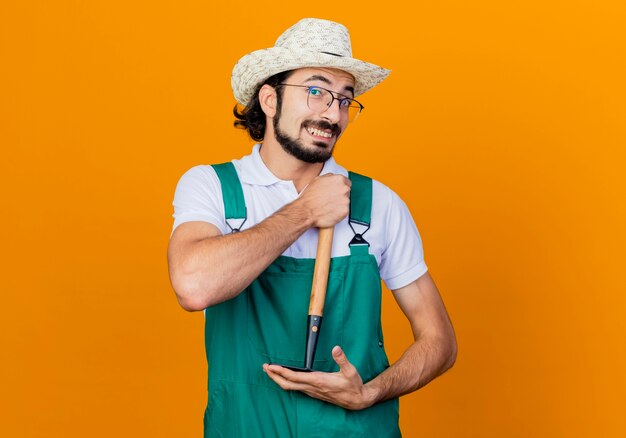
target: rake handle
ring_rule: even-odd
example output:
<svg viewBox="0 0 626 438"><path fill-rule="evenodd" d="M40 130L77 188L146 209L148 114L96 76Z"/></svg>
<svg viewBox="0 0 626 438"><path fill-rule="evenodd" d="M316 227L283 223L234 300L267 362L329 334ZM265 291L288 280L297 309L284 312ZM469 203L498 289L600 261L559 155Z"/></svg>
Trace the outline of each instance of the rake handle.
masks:
<svg viewBox="0 0 626 438"><path fill-rule="evenodd" d="M327 288L330 262L332 245L334 231L334 227L322 228L319 231L319 236L316 259L314 268L309 311L309 315L313 315L322 316Z"/></svg>

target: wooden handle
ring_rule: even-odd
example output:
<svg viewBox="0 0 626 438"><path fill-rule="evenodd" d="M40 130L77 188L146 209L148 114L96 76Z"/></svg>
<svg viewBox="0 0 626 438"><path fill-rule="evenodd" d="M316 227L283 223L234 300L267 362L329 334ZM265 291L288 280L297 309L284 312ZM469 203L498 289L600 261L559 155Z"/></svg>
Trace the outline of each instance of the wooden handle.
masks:
<svg viewBox="0 0 626 438"><path fill-rule="evenodd" d="M315 264L314 269L309 311L309 315L315 315L322 316L327 288L333 236L334 231L334 227L322 228L319 231L319 237Z"/></svg>

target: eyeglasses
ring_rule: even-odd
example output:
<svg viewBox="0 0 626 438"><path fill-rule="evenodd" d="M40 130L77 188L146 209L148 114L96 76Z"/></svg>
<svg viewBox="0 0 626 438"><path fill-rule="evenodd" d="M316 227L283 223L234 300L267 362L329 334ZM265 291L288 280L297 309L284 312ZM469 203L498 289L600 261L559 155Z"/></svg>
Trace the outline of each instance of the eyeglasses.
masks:
<svg viewBox="0 0 626 438"><path fill-rule="evenodd" d="M337 100L341 112L347 113L349 122L353 122L364 108L364 106L357 101L353 99L336 92L317 86L298 85L282 83L278 86L288 86L304 88L307 90L307 106L312 110L316 112L321 113L327 110L331 107L334 101Z"/></svg>

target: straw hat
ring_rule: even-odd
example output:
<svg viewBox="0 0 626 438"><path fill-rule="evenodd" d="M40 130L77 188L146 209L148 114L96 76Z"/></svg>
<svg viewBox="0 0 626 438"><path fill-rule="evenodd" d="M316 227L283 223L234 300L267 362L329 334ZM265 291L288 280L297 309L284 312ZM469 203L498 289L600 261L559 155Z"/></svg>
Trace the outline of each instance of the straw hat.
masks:
<svg viewBox="0 0 626 438"><path fill-rule="evenodd" d="M355 96L360 95L383 81L389 75L390 70L353 58L349 33L347 28L341 24L326 20L311 18L305 18L286 30L277 40L274 47L255 51L242 57L234 67L231 78L231 84L235 98L241 105L246 106L252 98L256 88L268 78L280 72L307 67L321 67L336 68L350 73L355 79Z"/></svg>

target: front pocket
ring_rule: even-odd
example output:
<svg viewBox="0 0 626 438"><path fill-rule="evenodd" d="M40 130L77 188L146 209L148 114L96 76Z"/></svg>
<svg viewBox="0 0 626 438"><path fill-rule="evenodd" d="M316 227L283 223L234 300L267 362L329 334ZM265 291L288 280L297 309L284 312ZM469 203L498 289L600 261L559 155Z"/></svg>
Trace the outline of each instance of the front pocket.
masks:
<svg viewBox="0 0 626 438"><path fill-rule="evenodd" d="M304 358L307 320L312 280L312 273L294 272L265 272L249 286L247 296L247 330L248 336L255 349L271 362L293 366L303 366ZM321 370L328 371L334 364L331 354L333 346L343 344L343 270L330 272L323 317L314 362L320 362ZM333 361L331 365L322 366L329 361Z"/></svg>

